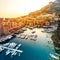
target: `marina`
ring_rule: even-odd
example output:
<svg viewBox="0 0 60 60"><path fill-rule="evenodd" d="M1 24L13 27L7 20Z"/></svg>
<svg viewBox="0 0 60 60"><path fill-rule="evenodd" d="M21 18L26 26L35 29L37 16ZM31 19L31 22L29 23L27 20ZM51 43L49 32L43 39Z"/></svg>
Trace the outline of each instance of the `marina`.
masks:
<svg viewBox="0 0 60 60"><path fill-rule="evenodd" d="M0 43L4 42L13 38L13 36L12 35L8 35L4 37L3 36L0 40Z"/></svg>
<svg viewBox="0 0 60 60"><path fill-rule="evenodd" d="M6 51L6 55L9 55L11 53L11 56L17 55L17 53L21 54L23 52L22 50L18 50L18 48L20 48L21 44L19 44L18 46L16 46L17 44L13 42L12 43L6 43L6 45L4 44L4 45L0 45L0 52L2 52L3 50L5 50L5 49L8 50ZM8 44L9 44L9 45ZM8 46L7 46L8 45ZM18 55L19 56L19 55Z"/></svg>
<svg viewBox="0 0 60 60"><path fill-rule="evenodd" d="M58 26L54 25L49 27L47 25L42 32L47 33L54 33L54 31L58 28L56 27Z"/></svg>
<svg viewBox="0 0 60 60"><path fill-rule="evenodd" d="M1 60L3 60L3 58L1 56L4 56L5 59L7 59L8 58L9 60L13 60L14 59L14 60L17 60L18 59L18 60L32 60L33 59L33 60L49 60L50 58L53 58L53 57L51 57L52 55L50 56L50 53L55 53L55 50L54 50L54 44L53 44L53 41L52 41L51 36L52 36L52 33L47 33L46 31L45 33L41 32L44 31L44 28L35 28L31 30L31 29L28 28L28 27L26 31L24 31L24 33L19 33L19 34L16 34L16 37L13 38L13 39L10 40L10 41L2 45L0 45L1 47L3 47L4 50L1 51L2 53L0 53ZM16 56L14 58L11 58L12 56ZM33 31L35 31L35 33L32 33ZM20 37L23 36L23 38ZM23 45L21 46L21 44ZM22 49L22 50L19 49ZM19 44L17 45L17 44ZM15 45L13 46L13 45ZM21 47L19 48L19 47ZM23 53L21 54L21 53ZM17 55L19 55L17 56ZM21 56L19 57L19 56ZM48 37L47 37L48 36ZM12 46L11 45L12 45ZM23 51L22 51L23 50ZM54 55L54 54L53 54ZM38 59L37 58L38 58Z"/></svg>
<svg viewBox="0 0 60 60"><path fill-rule="evenodd" d="M60 60L60 0L0 0L0 60Z"/></svg>
<svg viewBox="0 0 60 60"><path fill-rule="evenodd" d="M33 41L37 40L37 35L32 35L34 34L29 35L25 34L19 34L15 36L22 39L24 39L35 40Z"/></svg>

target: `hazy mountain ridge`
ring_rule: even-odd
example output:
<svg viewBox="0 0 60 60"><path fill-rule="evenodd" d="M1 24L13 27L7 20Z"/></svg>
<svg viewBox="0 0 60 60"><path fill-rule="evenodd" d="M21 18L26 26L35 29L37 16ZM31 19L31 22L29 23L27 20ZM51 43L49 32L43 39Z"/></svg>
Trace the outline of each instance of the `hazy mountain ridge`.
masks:
<svg viewBox="0 0 60 60"><path fill-rule="evenodd" d="M35 16L43 14L50 14L55 13L60 14L60 0L55 0L57 1L51 2L47 5L45 6L41 9L34 12L32 12L29 14L30 16L33 15Z"/></svg>

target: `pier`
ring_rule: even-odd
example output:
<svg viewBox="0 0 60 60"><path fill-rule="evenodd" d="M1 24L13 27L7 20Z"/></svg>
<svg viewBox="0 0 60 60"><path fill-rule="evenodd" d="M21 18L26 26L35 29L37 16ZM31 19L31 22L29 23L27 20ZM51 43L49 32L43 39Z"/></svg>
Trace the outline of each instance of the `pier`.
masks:
<svg viewBox="0 0 60 60"><path fill-rule="evenodd" d="M18 50L19 47L21 46L21 44L18 45L18 46L14 49L15 46L17 45L15 44L15 46L14 46L14 43L13 44L11 43L9 44L9 46L0 45L0 49L1 51L0 52L2 52L3 51L3 49L6 49L7 50L6 55L9 55L11 53L11 54L13 56L13 55L17 55L18 53L21 54L23 52L22 50ZM8 43L7 43L8 44ZM11 44L12 44L12 45ZM12 47L11 47L12 46ZM14 46L14 47L13 46Z"/></svg>

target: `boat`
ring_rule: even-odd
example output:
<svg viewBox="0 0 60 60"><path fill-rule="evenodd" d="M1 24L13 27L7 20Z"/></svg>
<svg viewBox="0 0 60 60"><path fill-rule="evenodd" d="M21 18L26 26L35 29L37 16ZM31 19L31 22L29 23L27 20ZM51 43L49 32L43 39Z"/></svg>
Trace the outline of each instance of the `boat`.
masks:
<svg viewBox="0 0 60 60"><path fill-rule="evenodd" d="M10 43L8 47L10 48L14 48L17 44L13 42L11 43Z"/></svg>
<svg viewBox="0 0 60 60"><path fill-rule="evenodd" d="M15 55L13 56L17 55L17 52L16 51L11 51L12 54L10 55L12 56Z"/></svg>
<svg viewBox="0 0 60 60"><path fill-rule="evenodd" d="M59 60L59 57L55 55L51 54L50 53L50 57L54 59Z"/></svg>
<svg viewBox="0 0 60 60"><path fill-rule="evenodd" d="M50 28L54 28L51 26L44 26L42 27L47 29Z"/></svg>
<svg viewBox="0 0 60 60"><path fill-rule="evenodd" d="M56 50L60 50L60 48L59 47L55 47Z"/></svg>
<svg viewBox="0 0 60 60"><path fill-rule="evenodd" d="M60 57L60 54L56 53L54 54Z"/></svg>
<svg viewBox="0 0 60 60"><path fill-rule="evenodd" d="M20 44L15 48L17 49L22 45Z"/></svg>
<svg viewBox="0 0 60 60"><path fill-rule="evenodd" d="M27 36L24 34L19 34L15 36L22 39L23 39Z"/></svg>
<svg viewBox="0 0 60 60"><path fill-rule="evenodd" d="M35 33L37 31L32 31L32 33Z"/></svg>
<svg viewBox="0 0 60 60"><path fill-rule="evenodd" d="M6 38L7 40L13 38L13 36L11 35L10 35L6 36Z"/></svg>
<svg viewBox="0 0 60 60"><path fill-rule="evenodd" d="M33 28L34 27L30 27L28 28L32 30Z"/></svg>
<svg viewBox="0 0 60 60"><path fill-rule="evenodd" d="M25 26L24 28L21 29L24 31L26 31L27 30Z"/></svg>
<svg viewBox="0 0 60 60"><path fill-rule="evenodd" d="M20 34L19 34L17 35L15 36L19 38L20 38Z"/></svg>
<svg viewBox="0 0 60 60"><path fill-rule="evenodd" d="M36 41L38 39L34 38L30 38L30 40Z"/></svg>
<svg viewBox="0 0 60 60"><path fill-rule="evenodd" d="M30 40L36 41L37 40L37 36L33 35L33 37L30 37Z"/></svg>
<svg viewBox="0 0 60 60"><path fill-rule="evenodd" d="M22 39L24 39L26 36L27 35L21 34L20 37Z"/></svg>
<svg viewBox="0 0 60 60"><path fill-rule="evenodd" d="M37 35L34 35L35 38L37 38Z"/></svg>
<svg viewBox="0 0 60 60"><path fill-rule="evenodd" d="M28 39L28 36L26 35L25 39Z"/></svg>
<svg viewBox="0 0 60 60"><path fill-rule="evenodd" d="M7 44L3 44L3 46L7 46L11 43L5 43Z"/></svg>
<svg viewBox="0 0 60 60"><path fill-rule="evenodd" d="M0 51L1 53L4 49L4 47L3 49L1 45L0 47Z"/></svg>
<svg viewBox="0 0 60 60"><path fill-rule="evenodd" d="M20 52L16 51L11 51L12 54L10 55L13 56L17 55L20 56L20 55L23 51L21 49ZM19 55L18 54L19 52Z"/></svg>
<svg viewBox="0 0 60 60"><path fill-rule="evenodd" d="M22 39L23 39L26 37L24 36L19 37Z"/></svg>
<svg viewBox="0 0 60 60"><path fill-rule="evenodd" d="M21 28L19 31L19 33L23 33L24 32Z"/></svg>
<svg viewBox="0 0 60 60"><path fill-rule="evenodd" d="M9 43L11 44L7 47L11 48L14 48L17 44L12 42L13 43ZM11 52L11 50L7 50L6 53L6 55L9 55Z"/></svg>
<svg viewBox="0 0 60 60"><path fill-rule="evenodd" d="M11 53L11 56L16 55L17 55L18 52L16 51L11 51L12 55ZM15 49L17 50L21 45L20 43ZM22 53L24 51L19 52Z"/></svg>
<svg viewBox="0 0 60 60"><path fill-rule="evenodd" d="M37 39L37 35L29 35L29 39L32 40L36 41Z"/></svg>
<svg viewBox="0 0 60 60"><path fill-rule="evenodd" d="M5 49L2 48L0 48L0 52L1 52Z"/></svg>
<svg viewBox="0 0 60 60"><path fill-rule="evenodd" d="M6 55L9 55L11 53L9 49L7 52L6 50Z"/></svg>
<svg viewBox="0 0 60 60"><path fill-rule="evenodd" d="M47 29L40 32L50 33L53 33L55 31L52 29Z"/></svg>

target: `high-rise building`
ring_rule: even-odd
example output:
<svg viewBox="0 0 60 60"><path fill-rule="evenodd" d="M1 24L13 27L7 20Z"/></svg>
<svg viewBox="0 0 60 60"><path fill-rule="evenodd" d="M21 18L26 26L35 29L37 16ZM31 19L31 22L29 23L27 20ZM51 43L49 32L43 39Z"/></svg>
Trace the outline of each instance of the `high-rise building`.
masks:
<svg viewBox="0 0 60 60"><path fill-rule="evenodd" d="M8 20L5 19L3 22L3 33L4 35L8 35L9 33L9 25Z"/></svg>
<svg viewBox="0 0 60 60"><path fill-rule="evenodd" d="M0 38L2 36L3 32L3 26L2 21L3 23L3 18L0 18Z"/></svg>

